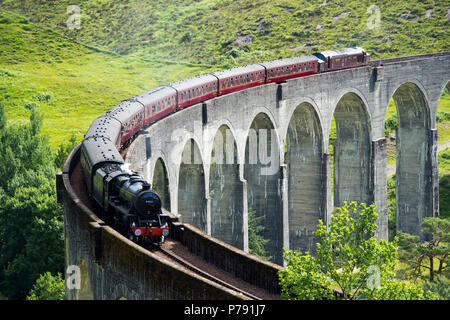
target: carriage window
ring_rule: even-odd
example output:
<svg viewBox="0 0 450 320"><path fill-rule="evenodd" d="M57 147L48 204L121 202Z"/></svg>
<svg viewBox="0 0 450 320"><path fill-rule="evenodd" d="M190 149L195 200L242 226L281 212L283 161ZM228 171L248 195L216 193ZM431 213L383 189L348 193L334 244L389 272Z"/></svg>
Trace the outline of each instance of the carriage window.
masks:
<svg viewBox="0 0 450 320"><path fill-rule="evenodd" d="M252 83L254 80L254 76L255 75L251 74L251 79Z"/></svg>
<svg viewBox="0 0 450 320"><path fill-rule="evenodd" d="M246 77L247 78L247 82L249 82L250 81L248 73Z"/></svg>
<svg viewBox="0 0 450 320"><path fill-rule="evenodd" d="M273 77L274 75L274 74L273 70L270 70L270 77Z"/></svg>
<svg viewBox="0 0 450 320"><path fill-rule="evenodd" d="M231 86L234 86L234 78L231 78Z"/></svg>
<svg viewBox="0 0 450 320"><path fill-rule="evenodd" d="M160 102L158 102L158 111L160 111Z"/></svg>
<svg viewBox="0 0 450 320"><path fill-rule="evenodd" d="M290 74L290 68L289 65L286 69L286 74Z"/></svg>

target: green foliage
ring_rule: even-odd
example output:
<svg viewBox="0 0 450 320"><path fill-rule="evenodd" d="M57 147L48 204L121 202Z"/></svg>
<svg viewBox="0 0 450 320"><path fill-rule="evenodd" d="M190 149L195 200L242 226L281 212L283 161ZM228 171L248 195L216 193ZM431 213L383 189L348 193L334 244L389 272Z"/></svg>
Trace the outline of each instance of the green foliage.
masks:
<svg viewBox="0 0 450 320"><path fill-rule="evenodd" d="M397 281L389 280L382 283L378 289L370 293L369 298L373 300L436 300L438 297L428 290L423 290L420 286L410 283L406 281Z"/></svg>
<svg viewBox="0 0 450 320"><path fill-rule="evenodd" d="M296 0L257 0L250 2L246 0L202 0L183 0L142 2L138 0L130 0L125 2L111 1L86 1L78 3L81 11L81 30L69 30L64 22L69 18L65 8L74 3L68 0L44 2L2 0L2 7L24 14L40 25L44 25L68 37L95 47L124 54L138 54L148 58L211 64L239 64L307 53L317 50L359 45L367 49L374 58L449 50L446 35L448 23L446 1L416 1L376 2L380 12L380 25L376 28L369 28L368 23L374 13L367 10L375 3L369 0L329 1L323 5L318 1ZM21 24L20 28L34 28L31 23ZM250 36L250 41L239 42L240 37ZM432 16L426 17L426 9L432 9ZM5 23L11 23L11 17L4 16Z"/></svg>
<svg viewBox="0 0 450 320"><path fill-rule="evenodd" d="M62 169L67 158L69 154L76 145L77 143L77 138L73 133L68 143L61 143L55 153L55 157L54 161L55 167L61 170Z"/></svg>
<svg viewBox="0 0 450 320"><path fill-rule="evenodd" d="M450 220L438 218L427 217L422 220L422 230L429 237L429 241L420 241L418 236L414 236L403 232L398 232L399 242L399 259L406 264L406 268L400 270L402 274L415 279L425 277L434 282L436 275L443 275L446 271L450 260L449 256L450 252ZM437 271L435 266L437 261Z"/></svg>
<svg viewBox="0 0 450 320"><path fill-rule="evenodd" d="M327 228L320 219L315 235L318 239L316 257L310 257L309 253L293 252L285 252L285 258L287 262L287 268L279 272L283 298L317 299L332 298L331 291L333 286L337 288L340 293L339 297L346 299L421 299L434 297L415 285L404 282L396 282L394 276L394 270L397 260L397 241L389 242L383 240L377 241L374 235L377 228L376 222L378 218L374 204L369 207L362 203L358 207L355 201L348 205L345 203L343 207L337 208L331 219L331 225Z"/></svg>
<svg viewBox="0 0 450 320"><path fill-rule="evenodd" d="M395 174L388 178L387 183L387 188L388 208L388 233L389 241L393 240L396 234L396 176Z"/></svg>
<svg viewBox="0 0 450 320"><path fill-rule="evenodd" d="M29 294L26 298L26 300L63 300L65 293L65 283L60 273L58 273L55 277L49 271L39 276Z"/></svg>
<svg viewBox="0 0 450 320"><path fill-rule="evenodd" d="M262 233L265 228L262 224L265 218L264 216L257 217L254 210L249 210L248 215L248 234L249 252L261 258L269 261L272 257L268 256L266 251L265 246L269 240L263 238Z"/></svg>
<svg viewBox="0 0 450 320"><path fill-rule="evenodd" d="M439 214L441 218L450 218L450 148L447 148L439 153Z"/></svg>
<svg viewBox="0 0 450 320"><path fill-rule="evenodd" d="M433 281L426 281L423 286L424 291L429 291L433 293L440 300L450 300L450 282L448 274L447 276L437 276L435 280Z"/></svg>
<svg viewBox="0 0 450 320"><path fill-rule="evenodd" d="M309 255L309 251L302 255L292 251L284 250L284 257L287 263L286 268L280 271L279 275L281 290L281 298L285 300L305 300L328 299L333 299L333 291L331 288L331 282L321 268L319 263L315 257Z"/></svg>
<svg viewBox="0 0 450 320"><path fill-rule="evenodd" d="M392 113L385 121L385 130L384 128L385 137L387 137L390 135L391 131L395 131L397 129L398 125L398 118L397 113Z"/></svg>
<svg viewBox="0 0 450 320"><path fill-rule="evenodd" d="M64 264L63 220L61 207L56 200L56 190L54 181L55 173L52 154L46 139L40 135L42 123L42 117L35 105L30 104L30 121L24 124L20 123L7 123L0 131L0 188L0 291L10 299L24 299L39 275L47 271L54 273L61 272ZM4 118L3 109L0 105L0 118Z"/></svg>

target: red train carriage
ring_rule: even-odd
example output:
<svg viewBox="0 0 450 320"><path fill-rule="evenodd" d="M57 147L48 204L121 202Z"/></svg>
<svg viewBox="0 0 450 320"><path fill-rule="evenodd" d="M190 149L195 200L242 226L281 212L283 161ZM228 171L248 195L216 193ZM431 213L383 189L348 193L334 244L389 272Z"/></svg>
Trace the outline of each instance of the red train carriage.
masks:
<svg viewBox="0 0 450 320"><path fill-rule="evenodd" d="M302 56L283 59L277 60L261 63L267 70L267 83L278 82L284 81L293 78L305 76L313 74L318 73L318 65L319 59L312 55L305 55L307 56Z"/></svg>
<svg viewBox="0 0 450 320"><path fill-rule="evenodd" d="M172 87L166 86L162 86L142 94L135 97L134 98L144 106L144 117L145 115L144 125L147 125L175 111L177 106L177 93Z"/></svg>
<svg viewBox="0 0 450 320"><path fill-rule="evenodd" d="M264 84L266 75L264 67L258 64L254 64L216 72L211 73L218 78L219 87L218 94L219 96L225 94Z"/></svg>
<svg viewBox="0 0 450 320"><path fill-rule="evenodd" d="M127 146L131 142L131 138L135 136L139 130L143 127L144 117L144 110L143 105L139 102L133 99L129 99L123 101L116 106L109 110L105 115L117 119L121 124L121 128L120 139L122 148Z"/></svg>
<svg viewBox="0 0 450 320"><path fill-rule="evenodd" d="M182 109L184 108L206 100L211 99L217 96L217 78L210 74L205 74L189 79L170 84L171 87L177 91L178 105L178 109Z"/></svg>
<svg viewBox="0 0 450 320"><path fill-rule="evenodd" d="M318 53L313 54L321 60L320 67L320 72L332 71L339 70L367 65L369 63L370 55L363 49L359 47L355 47L351 48L347 48L332 50L325 51Z"/></svg>

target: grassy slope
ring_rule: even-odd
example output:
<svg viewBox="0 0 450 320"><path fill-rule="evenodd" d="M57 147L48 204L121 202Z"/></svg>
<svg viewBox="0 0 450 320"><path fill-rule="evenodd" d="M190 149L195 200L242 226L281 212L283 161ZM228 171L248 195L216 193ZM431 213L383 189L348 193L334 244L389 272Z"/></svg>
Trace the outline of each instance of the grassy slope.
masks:
<svg viewBox="0 0 450 320"><path fill-rule="evenodd" d="M5 103L8 120L28 120L29 114L25 107L26 103L37 103L45 117L44 132L49 135L53 148L73 133L84 133L92 120L122 100L162 84L189 77L194 74L206 72L208 68L202 67L144 61L140 58L99 52L76 43L49 30L31 23L26 19L10 12L0 11L0 97Z"/></svg>
<svg viewBox="0 0 450 320"><path fill-rule="evenodd" d="M238 64L309 52L305 50L290 50L308 44L316 50L356 45L366 48L375 58L396 56L448 50L448 37L449 21L446 17L448 1L440 0L377 1L380 11L380 29L367 29L367 22L372 15L367 9L375 3L370 0L311 1L299 0L176 0L169 1L159 0L148 1L132 0L121 1L103 0L70 0L50 1L0 0L0 6L24 13L34 21L47 25L75 39L121 53L138 52L146 57L209 64ZM81 30L69 30L66 26L68 5L78 5L81 10ZM249 41L239 46L235 42L241 36L248 36ZM430 17L426 17L427 10L432 10Z"/></svg>

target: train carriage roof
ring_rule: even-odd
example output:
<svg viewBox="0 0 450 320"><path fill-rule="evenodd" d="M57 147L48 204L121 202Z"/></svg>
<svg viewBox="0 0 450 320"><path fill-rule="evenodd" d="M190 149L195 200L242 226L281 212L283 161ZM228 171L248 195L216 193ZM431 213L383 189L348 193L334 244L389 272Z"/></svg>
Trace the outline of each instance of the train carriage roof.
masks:
<svg viewBox="0 0 450 320"><path fill-rule="evenodd" d="M123 101L105 113L105 115L112 117L116 119L122 123L126 122L131 118L138 112L143 110L143 105L135 99L131 98Z"/></svg>
<svg viewBox="0 0 450 320"><path fill-rule="evenodd" d="M85 139L92 136L104 137L110 139L114 143L119 135L121 128L121 123L116 119L107 115L102 115L93 121L85 135Z"/></svg>
<svg viewBox="0 0 450 320"><path fill-rule="evenodd" d="M115 146L113 142L104 137L92 136L91 137L85 138L82 143L82 148L92 168L102 162L109 162L122 164L124 161Z"/></svg>
<svg viewBox="0 0 450 320"><path fill-rule="evenodd" d="M145 105L147 105L155 102L170 96L174 94L176 94L176 92L172 87L168 86L161 86L156 88L136 96L133 98Z"/></svg>
<svg viewBox="0 0 450 320"><path fill-rule="evenodd" d="M261 63L261 65L262 65L269 69L274 68L295 64L309 62L313 61L317 61L317 57L316 57L312 55L306 55L302 56L299 56L271 61L269 61Z"/></svg>
<svg viewBox="0 0 450 320"><path fill-rule="evenodd" d="M212 82L217 81L217 78L210 74L206 74L185 80L180 81L173 83L169 84L171 86L177 90L183 91L184 90L200 86Z"/></svg>
<svg viewBox="0 0 450 320"><path fill-rule="evenodd" d="M348 55L361 54L365 52L365 50L359 47L349 47L351 48L346 48L331 50L323 51L319 53L325 57L335 57Z"/></svg>
<svg viewBox="0 0 450 320"><path fill-rule="evenodd" d="M265 71L264 67L259 64L251 64L253 65L248 65L234 68L225 70L223 70L211 73L212 74L216 76L220 81L220 79L224 79L230 77L237 76L248 73L255 72Z"/></svg>

